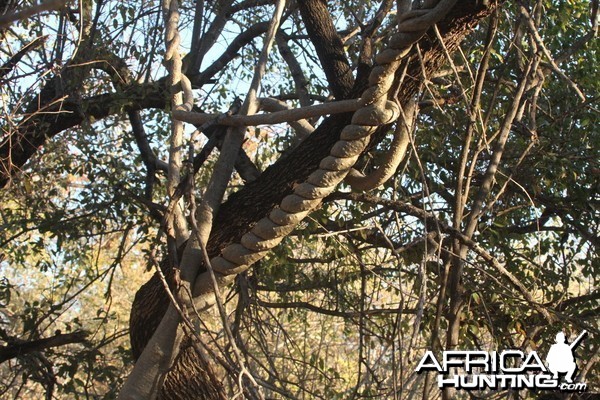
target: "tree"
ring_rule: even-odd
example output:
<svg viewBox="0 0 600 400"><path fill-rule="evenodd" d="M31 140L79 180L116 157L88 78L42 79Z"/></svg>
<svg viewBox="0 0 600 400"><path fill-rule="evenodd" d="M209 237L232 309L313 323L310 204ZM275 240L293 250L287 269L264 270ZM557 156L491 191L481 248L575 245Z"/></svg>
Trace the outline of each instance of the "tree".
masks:
<svg viewBox="0 0 600 400"><path fill-rule="evenodd" d="M36 385L5 370L7 394L43 388L50 399L53 395L167 399L248 397L385 398L461 396L449 389L440 392L433 375L415 375L414 368L424 350L522 348L547 350L558 330L598 332L597 243L598 170L597 91L594 60L597 55L597 1L500 3L472 1L380 2L269 1L128 3L84 0L29 8L3 4L3 129L0 156L3 267L11 272L2 283L5 357L20 366ZM99 310L97 322L70 320L74 301L85 317L102 300L124 295L135 290L129 325L134 369L114 328L121 310ZM597 389L598 334L582 343L579 378ZM25 285L21 271L58 282L51 293ZM143 279L143 268L155 271L144 285L128 288Z"/></svg>

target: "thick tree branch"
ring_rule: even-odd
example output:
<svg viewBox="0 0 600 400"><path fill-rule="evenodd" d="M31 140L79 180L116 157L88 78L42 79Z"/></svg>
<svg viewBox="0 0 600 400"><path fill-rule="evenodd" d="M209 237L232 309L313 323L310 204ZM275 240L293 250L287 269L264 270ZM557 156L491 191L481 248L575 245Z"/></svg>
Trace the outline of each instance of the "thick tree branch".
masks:
<svg viewBox="0 0 600 400"><path fill-rule="evenodd" d="M196 77L192 77L192 83L195 84L208 82L212 78L228 64L233 59L238 56L238 51L249 43L254 39L267 31L269 25L268 22L260 22L246 29L234 39L220 57Z"/></svg>
<svg viewBox="0 0 600 400"><path fill-rule="evenodd" d="M347 98L354 84L354 79L352 75L352 71L344 50L342 42L336 30L325 1L319 0L299 0L298 5L303 20L310 38L314 46L326 76L332 92L336 99L340 100Z"/></svg>
<svg viewBox="0 0 600 400"><path fill-rule="evenodd" d="M81 331L76 331L74 332L65 334L59 333L53 336L46 338L30 341L16 341L15 343L0 347L0 363L4 362L10 359L38 351L42 351L54 347L62 346L68 344L85 342L89 332Z"/></svg>
<svg viewBox="0 0 600 400"><path fill-rule="evenodd" d="M62 131L79 125L85 120L100 120L124 110L133 111L151 108L165 109L168 99L168 91L166 87L166 78L162 78L155 82L144 84L121 82L122 87L115 93L108 93L90 97L85 99L55 98L54 80L50 80L40 94L40 99L33 102L28 112L16 129L5 136L0 144L0 188L5 187L31 157L46 141ZM238 50L266 31L268 23L258 23L242 33L232 42L221 56L202 73L190 77L192 85L198 87L210 82L216 74L236 56ZM113 78L113 83L123 79L128 75L123 75L122 64L113 57L103 53L92 65L105 71Z"/></svg>
<svg viewBox="0 0 600 400"><path fill-rule="evenodd" d="M157 169L166 173L168 170L168 164L158 158L154 153L149 144L139 111L128 111L128 117L130 121L132 132L139 150L143 162L146 167L146 191L145 195L148 200L152 200L152 195L155 176Z"/></svg>
<svg viewBox="0 0 600 400"><path fill-rule="evenodd" d="M0 30L4 29L8 27L14 22L27 18L40 13L46 11L56 10L62 7L66 4L66 0L48 0L41 3L21 10L16 12L0 16Z"/></svg>
<svg viewBox="0 0 600 400"><path fill-rule="evenodd" d="M242 115L235 115L227 116L220 120L220 124L231 126L246 126L269 125L285 122L291 122L314 117L319 117L325 115L337 114L354 111L361 106L360 100L343 100L338 101L282 111L278 111L268 114ZM201 124L214 119L219 114L205 114L192 112L178 111L173 111L174 116L182 121L188 122L194 124Z"/></svg>
<svg viewBox="0 0 600 400"><path fill-rule="evenodd" d="M0 146L0 188L5 187L11 179L27 161L48 139L65 130L79 125L86 119L96 120L105 118L121 111L125 108L136 110L148 108L164 108L166 103L164 88L164 82L143 85L135 84L127 86L127 92L107 93L80 100L66 98L47 103L39 110L35 110L25 116L15 131L4 137Z"/></svg>
<svg viewBox="0 0 600 400"><path fill-rule="evenodd" d="M0 85L5 83L4 77L12 71L16 66L25 54L34 48L39 46L43 44L47 38L47 34L46 36L41 36L36 38L22 48L0 67Z"/></svg>

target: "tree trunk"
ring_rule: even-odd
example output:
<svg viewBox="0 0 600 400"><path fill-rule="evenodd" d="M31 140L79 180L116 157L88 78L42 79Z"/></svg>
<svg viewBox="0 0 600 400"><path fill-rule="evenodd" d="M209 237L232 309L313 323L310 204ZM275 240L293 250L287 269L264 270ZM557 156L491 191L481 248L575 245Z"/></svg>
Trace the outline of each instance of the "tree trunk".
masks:
<svg viewBox="0 0 600 400"><path fill-rule="evenodd" d="M226 400L227 398L223 385L223 377L218 376L208 359L206 354L199 354L192 344L190 339L186 339L182 345L180 351L173 368L167 375L158 398L165 399L177 398L180 399L195 399ZM177 397L172 397L175 393Z"/></svg>

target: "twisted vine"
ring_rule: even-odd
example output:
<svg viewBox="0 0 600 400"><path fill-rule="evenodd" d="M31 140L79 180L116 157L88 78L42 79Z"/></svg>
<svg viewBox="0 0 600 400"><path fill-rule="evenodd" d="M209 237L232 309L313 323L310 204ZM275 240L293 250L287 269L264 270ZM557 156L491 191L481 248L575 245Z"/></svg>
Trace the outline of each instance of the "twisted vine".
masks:
<svg viewBox="0 0 600 400"><path fill-rule="evenodd" d="M169 76L168 81L168 85L171 90L171 102L173 110L184 111L191 111L193 104L193 94L190 81L182 72L182 58L179 52L180 42L180 36L178 26L180 15L178 9L178 0L163 0L162 4L165 23L165 40L166 48L164 59ZM168 182L169 188L169 195L173 194L181 178L180 177L183 140L183 123L174 117L172 120L172 131L170 147L169 172Z"/></svg>
<svg viewBox="0 0 600 400"><path fill-rule="evenodd" d="M354 112L351 123L342 130L341 137L332 148L329 155L321 160L318 170L314 171L305 181L294 189L294 193L285 197L279 206L273 209L267 217L263 218L248 232L243 235L239 243L234 243L223 248L220 255L212 258L210 262L213 270L219 274L219 281L224 284L230 282L234 276L246 270L254 263L266 255L268 251L280 243L295 227L298 223L322 202L323 198L333 192L339 183L344 180L369 142L371 136L379 126L397 121L401 114L400 106L396 102L388 100L388 95L401 61L410 51L413 45L425 34L427 30L444 17L455 4L457 0L440 0L434 7L427 9L410 10L410 1L405 0L399 10L405 10L398 20L398 32L391 37L388 47L376 56L376 65L371 72L369 78L369 86L363 93L360 99L361 107ZM196 292L201 291L206 292L205 288L197 288Z"/></svg>

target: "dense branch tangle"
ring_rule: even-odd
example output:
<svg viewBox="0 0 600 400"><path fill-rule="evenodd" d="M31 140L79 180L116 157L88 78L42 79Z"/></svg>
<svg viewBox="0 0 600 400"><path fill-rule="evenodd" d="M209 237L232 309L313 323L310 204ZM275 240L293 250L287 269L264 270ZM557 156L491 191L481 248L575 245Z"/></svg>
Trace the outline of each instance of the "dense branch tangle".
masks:
<svg viewBox="0 0 600 400"><path fill-rule="evenodd" d="M372 373L379 393L392 391L375 374L386 378L399 377L400 390L405 390L403 373L396 371L398 356L403 357L403 335L396 335L401 322L413 320L412 317L404 319L409 308L388 308L397 313L389 317L398 322L390 324L388 318L369 319L369 310L377 310L377 306L367 302L369 285L384 280L407 277L407 286L397 286L397 291L391 292L393 302L387 303L392 307L399 296L408 292L409 303L416 299L420 302L415 307L414 329L420 326L424 314L433 312L431 305L438 298L440 321L449 320L448 295L443 291L451 287L444 279L448 274L445 269L447 265L465 265L464 269L456 269L457 282L464 282L458 291L452 288L454 298L463 299L466 304L471 300L470 294L482 287L488 289L482 297L485 303L465 317L458 306L452 312L457 326L469 330L473 323L493 328L504 325L503 320L514 313L506 313L506 316L488 315L489 322L485 323L479 317L488 312L485 304L494 301L494 295L499 294L508 305L516 304L516 317L533 315L529 311L541 295L545 302L552 297L545 295L556 290L537 289L538 282L553 282L544 279L546 274L535 274L535 278L521 273L520 263L513 268L511 261L513 257L536 260L535 250L524 251L511 247L512 237L496 246L496 232L526 235L547 228L550 235L574 232L568 227L556 227L553 218L560 218L578 230L585 223L569 221L576 217L577 211L567 210L572 201L558 196L554 198L552 189L543 188L544 198L536 193L540 190L529 183L531 171L537 171L537 161L542 159L544 151L533 147L532 159L521 162L524 155L514 165L513 158L520 153L520 145L526 146L525 154L531 147L526 143L521 144L519 135L527 135L528 128L535 132L536 126L544 127L544 134L540 136L542 146L550 137L562 140L562 132L550 131L555 128L563 129L560 123L550 123L558 126L548 126L549 120L537 113L540 118L536 125L535 111L557 110L568 114L571 111L566 101L549 102L548 105L536 107L537 96L547 92L541 90L543 77L526 76L527 88L535 85L535 94L528 88L520 101L513 100L514 87L509 86L513 76L521 77L522 68L529 55L535 54L535 50L520 52L524 54L515 65L514 60L510 56L520 49L516 47L502 55L504 60L513 60L498 69L499 63L493 57L489 68L482 60L476 79L466 75L467 70L459 60L451 55L476 21L496 6L468 0L459 2L445 19L429 30L407 56L400 60L393 58L391 62L381 61L372 76L370 86L367 79L372 69L373 52L379 52L380 46L386 45L394 32L392 18L397 16L389 9L398 2L386 1L380 2L380 11L385 16L386 28L379 29L380 23L365 23L361 21L373 16L377 3L365 8L367 14L322 0L305 0L291 3L287 14L288 21L278 31L279 38L294 46L287 55L296 58L294 54L301 47L302 52L297 60L302 62L302 56L308 65L316 64L325 77L335 101L330 102L322 95L317 96L322 105L310 106L310 99L317 99L315 93L323 94L327 89L318 82L311 89L310 98L307 90L303 100L301 90L309 82L293 74L292 59L285 59L284 49L280 55L288 64L287 79L280 87L266 87L265 94L275 98L261 100L261 108L266 114L247 116L246 115L197 114L178 110L179 102L171 103L167 91L180 88L168 82L166 77L151 82L148 74L145 81L140 83L133 70L130 77L120 69L117 75L128 78L114 92L90 92L92 95L83 99L75 96L58 105L57 108L44 108L49 102L41 101L38 107L53 113L60 105L61 112L47 117L32 116L16 125L10 135L11 146L2 146L0 158L10 167L0 173L0 185L4 176L11 177L33 152L38 152L42 143L55 144L49 140L57 133L86 121L94 124L94 121L128 111L134 136L146 167L149 184L145 204L169 215L172 208L163 204L153 204L152 201L163 202L167 192L161 187L153 192L151 185L164 181L162 174L155 176L155 169L168 173L168 165L158 158L166 147L159 135L160 145L165 147L153 150L153 137L166 131L156 131L154 122L159 120L153 111L141 115L138 110L157 109L162 121L162 110L169 110L169 102L174 120L196 121L198 131L203 131L210 139L196 155L190 143L190 159L193 159L187 176L178 187L182 199L184 192L192 214L195 199L193 185L206 180L214 169L207 158L214 149L223 148L220 143L229 126L252 126L257 124L271 124L287 121L302 140L298 141L288 132L280 132L278 126L271 137L271 132L257 129L257 139L247 138L253 150L255 145L259 147L256 155L267 164L278 156L280 142L286 145L290 142L298 144L286 150L279 158L261 173L256 169L255 179L246 179L242 173L240 175L245 184L239 190L233 181L229 185L229 199L216 201L220 209L213 222L207 221L212 230L206 252L213 258L217 274L224 283L277 243L309 211L312 218L303 224L301 229L295 228L284 243L292 243L284 248L280 245L276 254L256 268L256 270L241 277L233 290L240 290L232 327L242 350L249 360L256 354L254 347L243 348L246 346L264 345L254 339L252 324L268 324L268 319L263 316L271 311L260 307L260 303L272 306L298 306L310 309L321 297L328 303L311 311L323 312L328 309L345 313L339 314L357 320L352 322L352 334L370 335L373 325L381 326L381 332L377 333L377 338L393 338L390 363L372 364L361 350L367 351L368 340L359 337L357 353L348 353L349 358L358 356L358 363L349 370L358 369L356 388L366 388ZM220 90L235 89L227 87L232 71L241 66L245 74L234 78L249 78L248 59L240 57L231 61L238 54L244 54L254 38L263 37L267 23L257 22L257 14L263 15L272 8L273 1L197 2L191 52L200 47L205 51L221 32L233 33L222 28L226 21L238 25L240 19L231 15L233 9L243 4L252 4L258 11L242 15L241 26L245 29L234 39L230 35L223 38L225 41L230 41L227 51L202 73L198 61L206 52L200 51L200 57L189 56L190 62L183 70L189 76L195 89L203 93L201 86L213 78L219 78L215 86L220 93L207 93L202 106L214 113L225 101L219 99L224 92ZM191 326L185 314L176 323L187 336L182 346L172 346L179 355L175 367L169 372L158 397L182 399L199 397L199 386L208 387L196 373L203 366L197 356L202 354L194 349L190 350L189 342L200 348L205 337L213 337L209 349L214 350L216 347L218 355L212 354L209 359L221 364L228 374L227 381L234 391L234 382L240 376L238 367L242 365L233 357L235 353L221 347L221 343L229 343L221 337L214 337L209 314L199 315L200 323L207 323L206 329L202 329L200 341L193 338L199 328L188 329ZM155 278L140 289L133 308L141 311L132 313L132 349L136 359L145 347L152 350L152 345L146 345L150 336L165 313L161 305L188 303L188 291L182 297L180 281L185 270L183 260L190 257L168 257L161 266L165 272L174 266L167 274L168 286L176 294L170 299L164 294L165 289ZM383 183L389 178L389 172L395 173L397 168L386 163L379 173L362 176L351 169L359 167L371 172L374 160L395 156L390 149L397 148L397 153L403 153L410 135L404 128L413 113L409 112L418 92L426 96L423 100L437 104L437 96L448 99L448 106L444 110L432 110L420 120L419 134L414 140L414 161L406 164L406 173L397 173L397 179L385 185L380 196L372 201L345 193L343 198L338 192L323 201L336 199L322 210L311 212L320 205L320 197L330 191L343 178L353 189L365 190ZM498 166L498 183L485 177L485 182L478 178L489 162L484 141L493 144L500 134L497 132L479 141L478 119L482 118L481 126L489 126L490 129L482 128L481 132L493 131L500 117L507 114L499 110L506 103L531 104L531 120L519 117L515 121L520 122L517 130L516 124L509 124L512 118L506 119L509 123L501 125L507 127L504 134L515 147L506 148L502 163ZM126 163L117 163L113 179L113 162L107 165L90 164L92 171L106 169L111 175L107 182L119 181L117 191L124 182L127 193L141 198L136 192L143 187L138 179L140 162L137 158L129 164L129 150L109 151L104 155L114 160L123 157ZM258 376L270 376L267 382L260 382L268 392L272 383L278 390L287 390L298 382L298 387L310 394L310 385L304 383L304 375L277 376L282 371L263 362L265 356L269 362L283 352L279 350L264 349L259 359L248 364ZM197 255L196 260L200 275L196 290L201 305L208 306L210 297L219 291L205 284L210 282L205 272L210 269L211 261ZM473 198L484 206L472 219L479 222L476 227L479 235L476 242L469 237L462 236L462 227L469 216L470 205ZM511 193L512 178L524 185L520 189L531 194L531 206L546 207L540 219L535 218L528 205L524 205L520 195ZM62 165L62 162L55 162L52 156L58 153L48 146L42 153L45 154L44 163L31 164L28 167L34 178L39 171L47 171L55 165ZM114 85L115 78L109 71L116 66L108 57L106 63L98 61L101 56L97 47L85 62L95 63L92 69L106 70ZM465 63L477 62L478 53L472 51L481 47L481 36L475 36L469 41L463 42L466 46L461 49L469 56ZM452 78L437 80L439 68L449 62L459 62L451 68L456 75L456 91L453 86L446 92L447 86L452 84ZM117 224L130 215L120 215L122 204L129 204L130 198L115 197L115 201L108 205L110 211L115 210ZM292 124L293 119L330 115L315 129L312 125L316 119L302 125L303 134ZM571 72L571 66L559 64L586 93L592 93L591 84ZM345 18L352 25L355 19L357 27L348 29L353 33L335 32L336 24L330 22ZM93 176L99 175L74 172L82 181L90 177L90 192L97 190L104 195L102 183L94 184ZM112 139L111 132L93 138L75 137L78 143L81 140L85 149L102 148L88 143L94 139ZM122 58L125 69L140 67L125 65L130 62L126 47L121 55L119 45L106 50ZM462 98L469 115L468 131L459 140L466 109L462 105L451 106L455 100ZM408 211L394 203L393 208L388 196L410 200L409 205L416 206ZM270 296L281 295L281 290L294 290L293 298L275 302ZM500 217L500 223L508 226L500 228L488 225L487 216ZM504 42L494 42L490 39L485 46L488 58L496 45L502 47ZM411 12L399 6L400 21L406 29L408 18L405 15ZM281 99L293 99L301 108L289 110L291 106L279 101ZM446 212L456 202L454 223L450 223ZM115 138L133 143L133 137L128 137L126 125L124 135L119 132ZM283 324L284 329L295 330L299 325L293 319ZM327 35L331 49L314 46ZM545 23L536 19L537 8L528 8L537 27ZM329 32L320 32L314 29L323 18ZM422 262L421 257L435 247L439 253ZM497 271L514 287L504 286L504 283L492 276ZM293 367L309 364L297 359L290 350ZM444 346L432 335L431 348L434 350ZM550 55L557 50L554 41L546 41ZM396 125L395 140L383 137ZM273 92L279 88L293 92L276 96ZM478 188L485 188L482 197L471 196ZM480 117L480 104L488 104L489 109ZM494 337L513 337L490 329ZM394 82L386 94L385 84L388 78ZM335 379L334 375L327 372L323 373L323 379ZM225 147L225 150L239 150L241 156L245 151L233 146ZM375 353L388 354L387 349L374 348ZM261 298L264 290L272 291L268 299ZM90 127L111 126L111 120ZM432 331L442 332L444 329L434 323ZM375 125L399 118L392 123L375 128ZM543 162L549 171L554 171L554 164ZM346 390L346 382L331 391ZM290 262L302 262L303 267L295 268ZM461 344L468 343L468 337L460 336ZM449 341L445 347L451 349L457 344ZM465 247L466 256L454 249ZM341 247L321 247L337 242ZM431 325L430 318L425 326L425 335ZM533 40L532 47L541 48L542 45ZM280 79L279 71L274 71L273 79ZM193 179L201 167L205 173ZM342 39L340 43L338 36L353 37L352 40ZM205 223L207 219L196 217L196 222ZM424 208L431 206L431 213L424 214ZM141 216L146 217L146 209L138 210ZM540 37L548 37L547 31L540 31ZM203 122L212 121L210 131ZM381 266L381 269L370 269L370 264ZM87 133L86 125L76 132ZM420 91L427 85L429 95ZM549 111L547 117L556 117L556 113ZM579 128L576 117L572 118L575 127ZM298 344L292 334L290 344ZM415 283L430 281L417 288ZM346 212L352 213L352 220L346 218ZM429 0L427 9L437 2ZM581 314L568 311L565 316ZM511 19L502 22L511 27ZM561 149L570 149L568 141ZM552 72L548 65L542 71ZM473 93L470 106L468 94ZM552 314L553 304L547 303ZM396 331L386 331L392 325ZM379 97L372 95L379 89ZM245 129L237 129L243 136ZM479 261L487 261L479 268ZM490 276L480 278L482 272ZM498 283L488 287L489 281ZM212 34L201 34L208 29ZM162 216L155 217L156 222L162 219ZM504 250L511 256L502 256ZM144 259L138 257L138 262L144 263ZM353 112L359 109L352 121ZM222 380L219 374L212 377ZM342 60L338 66L333 65L337 61ZM310 353L318 355L319 349ZM154 292L148 292L147 288L153 288ZM314 369L316 376L322 373ZM281 50L286 46L278 43ZM345 127L341 140L338 138ZM364 226L369 221L377 222ZM188 235L189 227L183 230ZM327 4L331 4L331 15ZM402 304L404 300L400 298L398 304ZM492 190L487 189L490 181ZM209 12L202 12L204 6ZM108 83L102 75L102 82ZM499 182L502 187L496 191ZM226 328L229 318L224 321ZM574 149L582 149L575 144ZM24 175L25 184L28 171ZM49 122L41 124L35 121ZM419 279L417 273L425 279ZM43 183L53 184L48 180Z"/></svg>
<svg viewBox="0 0 600 400"><path fill-rule="evenodd" d="M363 93L359 101L360 108L353 114L351 123L342 130L340 140L332 144L329 154L324 153L318 168L308 175L305 181L298 184L290 195L283 198L280 204L276 204L259 217L249 232L236 234L239 240L217 244L221 253L215 257L214 246L222 232L216 231L209 244L209 254L213 257L206 266L209 270L201 273L196 279L192 292L195 298L196 310L203 310L213 305L216 299L211 272L211 268L219 285L231 283L237 274L247 269L290 233L300 221L310 213L347 175L369 143L373 133L397 120L403 112L396 102L388 100L388 93L397 79L396 71L414 43L420 39L435 23L443 18L456 2L445 0L432 9L410 11L407 5L399 21L398 33L391 38L389 47L376 57L377 66L373 68L368 80L368 87ZM132 341L138 349L144 346L148 331L153 328L143 321L154 323L153 319L160 315L160 308L142 311L143 303L135 303L132 312ZM159 282L155 279L147 283L136 296L136 300L155 296ZM174 118L193 114L176 112ZM182 353L189 354L189 348ZM139 313L151 313L144 316Z"/></svg>
<svg viewBox="0 0 600 400"><path fill-rule="evenodd" d="M329 156L321 161L320 168L311 174L306 181L296 187L293 194L286 196L278 207L272 210L268 217L261 219L249 232L242 236L240 243L233 243L222 249L221 255L211 258L211 266L217 274L220 285L230 283L233 277L247 269L283 240L307 214L320 204L323 198L331 193L346 176L369 143L370 137L379 126L390 124L397 120L401 112L399 105L388 99L388 92L394 83L395 73L401 61L409 52L413 44L421 38L429 28L444 17L454 4L456 0L442 0L434 8L426 10L409 10L409 2L405 2L406 11L399 18L398 31L391 39L388 47L377 56L376 60L378 64L372 71L369 77L369 88L363 92L360 102L362 107L355 112L352 118L352 124L343 129L340 139L332 148ZM205 293L209 290L204 280L200 280L195 293Z"/></svg>
<svg viewBox="0 0 600 400"><path fill-rule="evenodd" d="M371 140L371 135L392 123L402 114L400 105L390 100L388 92L397 80L396 72L405 56L409 54L412 45L421 38L430 27L445 16L452 7L455 1L444 1L431 9L409 11L407 4L399 20L399 32L389 40L389 47L377 56L378 65L373 68L368 80L368 86L359 100L360 106L350 120L347 114L324 122L300 147L318 146L319 159L313 156L309 165L300 157L302 171L295 174L305 178L294 185L293 193L283 197L288 190L286 186L294 183L292 178L278 187L275 195L281 202L269 198L262 199L258 205L251 194L256 184L267 185L278 163L263 173L260 179L233 195L222 206L207 249L212 258L207 268L212 268L220 285L231 283L237 274L247 269L281 241L305 217L345 178ZM138 291L132 311L132 342L137 342L137 349L143 348L156 323L156 318L162 316L164 308L155 306L157 299L153 299L162 284L154 278ZM215 303L215 294L209 271L204 271L197 277L193 290L196 308L202 311ZM452 17L452 23L446 29L457 34L454 40L462 38L477 18L459 22ZM243 207L246 200L253 209L260 212L247 215L231 214L230 206ZM401 102L409 102L414 96L416 88L415 82L407 81ZM343 129L340 140L336 142L327 131L332 128L339 132L343 128L336 125L343 121L344 125L351 123ZM430 67L434 67L444 60L434 51L430 60ZM423 66L411 58L412 73L416 76ZM247 199L235 202L243 191ZM183 359L189 359L190 348L184 352ZM472 3L468 3L475 10L485 10ZM252 226L251 231L242 234L248 225ZM453 13L461 14L462 10L453 9ZM172 397L163 391L163 396ZM290 161L288 156L282 163ZM176 113L179 118L184 113ZM278 180L284 178L276 174Z"/></svg>
<svg viewBox="0 0 600 400"><path fill-rule="evenodd" d="M233 193L219 208L219 215L215 218L207 250L212 262L203 262L200 252L195 253L197 260L203 264L192 290L196 309L200 311L212 306L216 299L209 268L213 269L216 279L221 286L231 283L237 274L245 270L280 242L306 216L345 178L366 147L378 143L391 124L403 114L400 105L410 104L417 92L421 75L424 71L436 71L445 61L438 40L424 33L451 8L452 12L439 24L447 39L446 45L453 50L480 18L490 13L490 9L476 2L465 2L461 7L451 7L455 2L443 2L433 9L410 11L406 2L399 19L399 32L389 39L390 46L376 57L377 64L369 78L366 74L358 79L349 97L362 97L357 101L350 101L353 110L358 104L360 108L355 114L345 113L326 118L316 130L295 148L264 171L259 178ZM170 302L156 274L152 279L140 288L133 305L130 323L132 348L136 358L143 351L165 312L164 304ZM181 347L178 360L169 375L180 381L182 371L188 374L186 386L205 387L196 375L191 376L189 370L198 356L190 345ZM176 389L180 394L161 391L161 398L187 398L168 376L165 385ZM207 116L176 111L173 118L198 117L194 122L206 121ZM417 57L411 46L423 36L420 46L421 57ZM397 86L405 63L410 77ZM258 117L232 117L231 125L241 125L238 119ZM333 102L325 107L334 107L345 102ZM404 125L409 121L401 121L396 125ZM192 366L195 375L198 368Z"/></svg>

